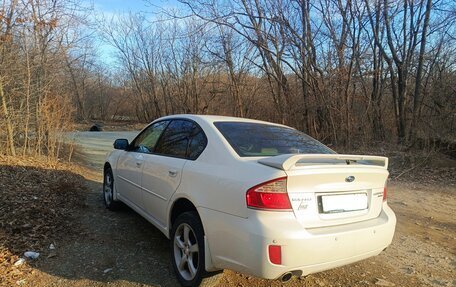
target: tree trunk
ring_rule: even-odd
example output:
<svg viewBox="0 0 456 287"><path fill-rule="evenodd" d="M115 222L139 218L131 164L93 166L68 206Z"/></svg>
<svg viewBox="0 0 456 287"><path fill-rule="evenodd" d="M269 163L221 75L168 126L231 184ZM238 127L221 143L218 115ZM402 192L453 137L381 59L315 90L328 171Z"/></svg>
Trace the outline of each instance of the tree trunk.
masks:
<svg viewBox="0 0 456 287"><path fill-rule="evenodd" d="M0 95L2 102L2 109L6 119L7 137L7 144L9 151L12 156L16 156L16 153L14 139L13 127L8 108L5 94L4 93L4 88L3 83L4 82L0 81Z"/></svg>
<svg viewBox="0 0 456 287"><path fill-rule="evenodd" d="M432 6L432 0L427 0L425 16L421 38L420 49L418 61L418 65L415 84L415 90L413 100L413 118L411 122L410 132L409 136L409 140L412 141L416 136L416 126L418 119L418 115L421 104L421 85L422 77L424 60L424 56L426 48L427 32L429 24L430 18L430 14Z"/></svg>

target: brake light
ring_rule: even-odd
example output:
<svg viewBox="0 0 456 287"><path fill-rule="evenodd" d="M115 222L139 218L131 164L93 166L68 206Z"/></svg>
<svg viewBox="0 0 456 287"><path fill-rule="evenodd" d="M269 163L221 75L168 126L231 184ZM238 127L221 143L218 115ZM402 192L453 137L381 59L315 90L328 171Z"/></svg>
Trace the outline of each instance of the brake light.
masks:
<svg viewBox="0 0 456 287"><path fill-rule="evenodd" d="M268 181L253 187L248 190L246 194L246 198L247 206L251 208L273 210L288 210L292 208L289 199L287 191L287 177L283 177Z"/></svg>
<svg viewBox="0 0 456 287"><path fill-rule="evenodd" d="M383 193L383 201L386 201L387 199L387 188L385 185Z"/></svg>

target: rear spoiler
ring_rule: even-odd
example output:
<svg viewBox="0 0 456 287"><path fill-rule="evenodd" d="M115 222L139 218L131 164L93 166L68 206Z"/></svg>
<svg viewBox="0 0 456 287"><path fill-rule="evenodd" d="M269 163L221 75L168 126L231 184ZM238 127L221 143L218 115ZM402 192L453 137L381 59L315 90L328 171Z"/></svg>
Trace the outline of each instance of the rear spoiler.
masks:
<svg viewBox="0 0 456 287"><path fill-rule="evenodd" d="M378 167L387 169L388 165L388 158L379 156L350 155L340 154L284 154L281 155L269 157L258 160L259 163L272 167L286 171L289 170L295 166L323 166L328 167L328 165L351 165L349 164L358 165L362 165L366 167Z"/></svg>

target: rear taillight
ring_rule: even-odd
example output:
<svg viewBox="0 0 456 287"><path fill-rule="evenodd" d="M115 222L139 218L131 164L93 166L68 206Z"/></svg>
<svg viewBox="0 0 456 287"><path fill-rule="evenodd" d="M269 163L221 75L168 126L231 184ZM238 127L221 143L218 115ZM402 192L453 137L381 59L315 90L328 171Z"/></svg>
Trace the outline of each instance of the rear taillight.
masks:
<svg viewBox="0 0 456 287"><path fill-rule="evenodd" d="M385 185L383 192L383 201L386 201L387 199L387 188Z"/></svg>
<svg viewBox="0 0 456 287"><path fill-rule="evenodd" d="M289 199L287 191L287 177L282 177L272 180L271 180L255 186L249 189L246 194L246 198L247 206L251 208L273 210L288 210L292 208Z"/></svg>

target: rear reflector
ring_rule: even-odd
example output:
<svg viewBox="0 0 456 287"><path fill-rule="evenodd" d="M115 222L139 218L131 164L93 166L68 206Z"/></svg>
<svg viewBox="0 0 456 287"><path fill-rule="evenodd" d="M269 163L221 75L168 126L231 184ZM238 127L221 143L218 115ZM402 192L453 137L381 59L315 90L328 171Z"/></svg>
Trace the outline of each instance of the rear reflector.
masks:
<svg viewBox="0 0 456 287"><path fill-rule="evenodd" d="M288 210L292 208L289 199L286 186L287 182L287 177L283 177L268 181L253 187L248 190L246 194L246 198L247 206L251 208L271 210Z"/></svg>
<svg viewBox="0 0 456 287"><path fill-rule="evenodd" d="M274 264L280 265L282 264L281 257L281 246L277 245L270 245L268 246L269 260Z"/></svg>
<svg viewBox="0 0 456 287"><path fill-rule="evenodd" d="M383 193L383 201L386 201L387 199L387 188L385 185Z"/></svg>

